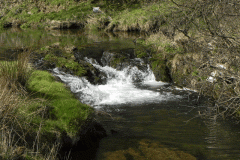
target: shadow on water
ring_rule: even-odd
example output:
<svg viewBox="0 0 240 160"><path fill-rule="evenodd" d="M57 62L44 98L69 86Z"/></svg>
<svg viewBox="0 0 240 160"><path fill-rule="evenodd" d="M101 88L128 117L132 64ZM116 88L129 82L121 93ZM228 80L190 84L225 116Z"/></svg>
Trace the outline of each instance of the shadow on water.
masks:
<svg viewBox="0 0 240 160"><path fill-rule="evenodd" d="M239 126L235 126L230 123L212 118L206 119L201 119L199 112L207 109L204 103L207 99L203 99L201 103L196 104L197 94L190 91L171 89L172 85L157 87L139 86L135 85L139 88L157 92L161 95L163 93L169 93L184 97L180 99L170 99L166 101L162 101L157 103L151 103L135 104L131 103L116 105L95 105L97 115L96 118L107 131L108 136L99 141L93 139L96 143L79 142L79 145L72 148L62 148L61 157L67 157L70 150L71 156L69 159L96 159L100 160L105 159L113 160L132 159L194 159L193 155L198 159L238 159L240 156L240 130ZM0 33L0 50L1 58L9 55L9 49L30 47L33 48L41 48L52 44L58 42L63 46L70 45L74 45L78 47L91 47L101 45L103 49L130 48L136 47L132 40L136 38L145 35L126 33L111 33L97 32L95 33L86 31L76 30L57 31L29 30L24 31L11 29Z"/></svg>
<svg viewBox="0 0 240 160"><path fill-rule="evenodd" d="M157 158L150 155L157 155L163 159L167 159L171 158L176 159L185 159L187 155L189 159L193 159L189 153L200 159L206 159L207 155L207 151L205 147L205 143L203 140L206 135L207 129L205 125L198 115L198 110L204 110L204 107L200 105L196 106L194 100L191 104L185 95L185 99L178 101L166 101L161 103L153 104L135 105L109 106L100 108L98 112L108 112L113 120L107 119L100 116L99 120L109 132L109 137L103 139L100 144L100 148L98 152L97 159L111 159L107 157L121 152L128 153L132 148L137 154L131 153L132 156L140 154L141 159L147 158L152 159ZM144 149L152 152L151 154L141 150ZM175 151L180 152L179 150L185 151L186 153L182 152L177 154ZM186 93L179 93L183 96ZM182 155L178 157L174 154Z"/></svg>
<svg viewBox="0 0 240 160"><path fill-rule="evenodd" d="M204 99L202 104L196 105L194 94L189 99L186 91L181 91L179 94L183 96L184 98L178 101L168 101L156 104L134 105L110 106L106 106L98 109L101 112L106 112L111 115L112 121L108 118L99 117L99 122L100 120L109 131L109 137L103 139L100 143L100 147L97 155L97 159L112 159L110 157L118 154L123 157L123 153L129 154L129 150L134 149L135 152L130 154L136 159L136 155L142 155L142 158L156 159L150 155L155 155L162 151L155 149L159 147L170 149L169 154L174 155L173 151L180 150L189 153L199 159L238 159L240 155L239 143L240 129L236 126L231 126L230 122L217 120L212 118L202 119L199 113L207 108L204 105ZM143 153L141 145L142 141L148 141L147 150L152 150L152 154ZM166 160L169 156L167 152L164 152ZM171 158L176 159L187 159L180 157ZM112 129L115 133L110 133ZM127 159L128 155L124 158ZM125 159L123 158L117 158L120 159Z"/></svg>

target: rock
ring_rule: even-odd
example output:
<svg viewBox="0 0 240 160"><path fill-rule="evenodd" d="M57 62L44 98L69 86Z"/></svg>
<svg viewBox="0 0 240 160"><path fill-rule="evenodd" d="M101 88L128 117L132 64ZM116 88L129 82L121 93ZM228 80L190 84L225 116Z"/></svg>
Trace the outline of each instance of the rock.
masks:
<svg viewBox="0 0 240 160"><path fill-rule="evenodd" d="M82 60L84 60L85 57L92 58L96 60L97 62L101 64L101 58L103 54L104 50L105 49L101 48L101 46L87 46L89 47L85 47L79 50L75 50L74 53L75 58L77 61Z"/></svg>
<svg viewBox="0 0 240 160"><path fill-rule="evenodd" d="M93 7L93 12L96 13L103 13L100 9L100 7Z"/></svg>
<svg viewBox="0 0 240 160"><path fill-rule="evenodd" d="M170 74L170 71L164 60L161 61L157 63L160 63L154 68L153 69L153 64L151 64L151 68L152 68L154 74L157 81L170 82L172 82L172 78Z"/></svg>
<svg viewBox="0 0 240 160"><path fill-rule="evenodd" d="M116 50L108 51L103 52L102 59L101 57L101 62L103 66L110 66L117 69L117 70L121 70L129 66L132 66L137 64L135 63L134 65L134 60L136 57L134 53L134 49L133 48L129 48L129 49Z"/></svg>
<svg viewBox="0 0 240 160"><path fill-rule="evenodd" d="M91 64L82 60L79 60L78 63L79 63L84 67L87 72L84 76L86 76L87 80L91 83L95 85L98 84L106 84L107 79L107 75L103 72L102 72L98 69L96 68Z"/></svg>
<svg viewBox="0 0 240 160"><path fill-rule="evenodd" d="M101 59L101 62L103 66L111 66L112 61L113 62L115 54L108 51L105 51L105 53L104 51Z"/></svg>

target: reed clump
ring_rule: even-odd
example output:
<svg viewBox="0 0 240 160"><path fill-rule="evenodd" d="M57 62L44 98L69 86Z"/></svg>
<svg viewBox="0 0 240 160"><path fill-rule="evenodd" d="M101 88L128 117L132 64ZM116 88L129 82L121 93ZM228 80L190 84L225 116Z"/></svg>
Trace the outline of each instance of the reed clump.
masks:
<svg viewBox="0 0 240 160"><path fill-rule="evenodd" d="M27 96L26 85L28 83L28 79L32 73L32 69L29 64L30 52L25 52L19 55L16 61L1 61L0 66L0 130L0 159L55 159L57 155L59 144L57 142L51 146L46 146L46 144L40 142L41 134L41 125L38 126L39 130L36 132L30 129L34 125L29 122L23 121L22 117L18 113L19 107L31 105L35 100L31 99ZM35 135L35 139L34 137L32 144L27 137L27 135Z"/></svg>
<svg viewBox="0 0 240 160"><path fill-rule="evenodd" d="M29 77L30 77L32 70L29 61L30 56L30 52L26 52L19 54L17 60L15 61L1 61L0 64L0 71L1 85L6 86L7 86L13 90L14 91L21 93L26 93L26 91L25 87Z"/></svg>

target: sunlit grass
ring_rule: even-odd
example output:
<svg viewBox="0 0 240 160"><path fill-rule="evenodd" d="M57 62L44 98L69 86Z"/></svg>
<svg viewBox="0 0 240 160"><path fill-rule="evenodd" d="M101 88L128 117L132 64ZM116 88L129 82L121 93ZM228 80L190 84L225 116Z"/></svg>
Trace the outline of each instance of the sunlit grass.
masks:
<svg viewBox="0 0 240 160"><path fill-rule="evenodd" d="M167 2L155 3L149 5L136 8L133 8L124 10L116 15L114 17L111 23L110 22L109 29L113 26L117 26L117 29L125 31L137 30L142 31L150 31L155 30L156 24L161 22L163 21L163 17L168 15L170 12L170 7L174 5L169 1L165 1ZM159 25L158 27L160 27L160 24Z"/></svg>
<svg viewBox="0 0 240 160"><path fill-rule="evenodd" d="M77 133L80 128L82 123L94 109L91 108L87 105L80 103L80 101L76 99L72 93L67 89L66 88L64 84L59 82L56 82L53 76L49 73L45 71L34 71L29 81L28 89L37 94L38 98L40 96L45 99L47 100L48 104L49 105L53 107L53 109L50 114L54 114L55 119L48 119L46 122L46 129L49 133L50 132L52 131L48 129L56 128L62 131L66 131L67 133L72 134Z"/></svg>

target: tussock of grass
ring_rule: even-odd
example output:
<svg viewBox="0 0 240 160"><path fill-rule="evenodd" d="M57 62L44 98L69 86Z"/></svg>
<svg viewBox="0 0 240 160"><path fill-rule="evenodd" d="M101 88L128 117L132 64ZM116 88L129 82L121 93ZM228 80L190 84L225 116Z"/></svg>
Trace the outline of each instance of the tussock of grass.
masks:
<svg viewBox="0 0 240 160"><path fill-rule="evenodd" d="M25 52L23 53L18 55L18 60L16 61L1 61L0 64L0 75L2 79L2 83L9 86L12 89L16 91L21 91L21 93L26 93L24 88L29 77L31 73L31 69L29 63L28 64L29 58L29 52Z"/></svg>
<svg viewBox="0 0 240 160"><path fill-rule="evenodd" d="M144 31L148 32L151 31L158 30L159 28L162 24L160 23L164 23L164 16L168 15L170 12L169 8L171 7L172 3L167 1L167 2L156 3L142 7L143 8L134 8L130 10L128 9L125 10L115 16L110 24L109 23L108 29L112 28L112 26L116 26L116 29L124 31L129 31L133 30Z"/></svg>
<svg viewBox="0 0 240 160"><path fill-rule="evenodd" d="M0 159L6 160L11 159L38 159L55 159L57 154L59 143L54 144L48 146L49 153L44 152L45 156L40 154L44 148L46 152L46 144L42 144L39 140L41 136L36 136L34 143L29 141L29 139L25 139L26 134L30 133L33 137L41 132L41 125L35 125L30 124L34 121L25 121L24 116L36 117L37 113L36 110L31 109L31 114L20 114L18 109L22 106L25 107L29 106L33 106L38 101L29 99L26 95L25 87L27 83L28 79L31 74L31 70L28 65L29 53L24 53L18 56L18 60L10 62L11 61L1 61L0 66L0 116ZM33 132L32 129L33 127L38 128L37 132ZM23 94L23 89L26 96L20 96L19 93ZM33 143L35 145L29 145Z"/></svg>
<svg viewBox="0 0 240 160"><path fill-rule="evenodd" d="M87 105L80 103L80 101L75 98L71 92L67 89L66 88L63 83L57 82L55 82L54 77L49 73L45 71L34 71L32 75L29 80L28 89L36 93L43 98L47 99L48 100L48 104L53 107L53 111L50 112L54 115L55 119L48 119L46 122L46 126L44 126L47 132L51 132L52 127L53 128L57 129L56 128L61 131L66 131L69 135L73 135L77 133L79 130L83 121L84 121L93 110Z"/></svg>

